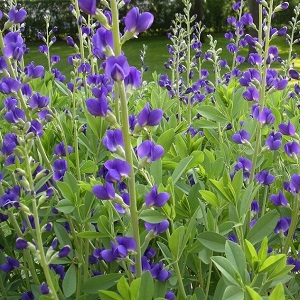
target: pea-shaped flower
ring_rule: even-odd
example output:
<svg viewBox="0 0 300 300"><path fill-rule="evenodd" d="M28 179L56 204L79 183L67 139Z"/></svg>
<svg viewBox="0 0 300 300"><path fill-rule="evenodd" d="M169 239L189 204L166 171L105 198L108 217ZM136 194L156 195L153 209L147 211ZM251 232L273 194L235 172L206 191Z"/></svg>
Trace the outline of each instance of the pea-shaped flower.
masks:
<svg viewBox="0 0 300 300"><path fill-rule="evenodd" d="M121 56L109 56L106 62L105 72L107 76L118 82L122 81L129 75L130 71L130 67L128 63L127 58L123 55L119 55Z"/></svg>
<svg viewBox="0 0 300 300"><path fill-rule="evenodd" d="M149 163L151 163L151 162L159 159L163 156L164 152L164 148L163 147L159 145L155 145L154 142L150 141L151 140L146 140L138 146L137 151L137 156L138 154L139 158L144 159Z"/></svg>
<svg viewBox="0 0 300 300"><path fill-rule="evenodd" d="M138 116L138 123L141 127L148 126L155 126L159 124L161 120L163 115L163 111L160 109L156 109L152 110L150 109L150 105L151 104L147 103L146 104Z"/></svg>
<svg viewBox="0 0 300 300"><path fill-rule="evenodd" d="M170 198L170 194L166 192L158 193L158 189L157 185L156 185L152 187L151 191L147 194L145 198L146 206L148 207L153 206L160 207L164 206L169 199Z"/></svg>
<svg viewBox="0 0 300 300"><path fill-rule="evenodd" d="M96 14L96 0L78 0L78 3L79 7L83 12L87 14L94 15Z"/></svg>
<svg viewBox="0 0 300 300"><path fill-rule="evenodd" d="M137 7L133 7L127 14L125 18L125 31L129 31L135 36L136 36L141 32L146 31L152 24L154 20L154 16L150 13L149 12L139 13L139 8Z"/></svg>

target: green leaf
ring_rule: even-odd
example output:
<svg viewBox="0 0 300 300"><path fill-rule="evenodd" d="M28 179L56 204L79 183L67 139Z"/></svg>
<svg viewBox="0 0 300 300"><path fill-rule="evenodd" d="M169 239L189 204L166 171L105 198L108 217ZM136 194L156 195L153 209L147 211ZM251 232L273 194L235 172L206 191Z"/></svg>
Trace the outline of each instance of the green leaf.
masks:
<svg viewBox="0 0 300 300"><path fill-rule="evenodd" d="M137 299L140 288L141 280L141 278L136 278L138 279L133 280L130 285L130 290L131 298L133 299Z"/></svg>
<svg viewBox="0 0 300 300"><path fill-rule="evenodd" d="M181 159L183 159L188 156L187 141L183 139L182 135L177 135L175 139L176 150L179 155Z"/></svg>
<svg viewBox="0 0 300 300"><path fill-rule="evenodd" d="M81 232L77 233L77 236L81 238L85 238L90 239L101 238L106 237L108 236L104 234L99 232L93 231L83 231L85 232Z"/></svg>
<svg viewBox="0 0 300 300"><path fill-rule="evenodd" d="M93 161L89 160L85 162L84 163L80 168L81 173L87 174L85 173L91 174L95 172L95 170L96 172L98 168L97 166Z"/></svg>
<svg viewBox="0 0 300 300"><path fill-rule="evenodd" d="M70 214L75 208L75 207L71 201L67 199L63 199L59 201L55 207L57 210L61 212L66 214Z"/></svg>
<svg viewBox="0 0 300 300"><path fill-rule="evenodd" d="M285 300L284 288L282 283L278 283L270 295L269 300L276 300L280 299L281 300Z"/></svg>
<svg viewBox="0 0 300 300"><path fill-rule="evenodd" d="M244 299L244 293L242 289L240 287L236 286L229 286L225 289L222 300L239 300Z"/></svg>
<svg viewBox="0 0 300 300"><path fill-rule="evenodd" d="M181 254L182 243L185 233L185 228L184 226L180 226L173 232L168 241L170 250L175 260L178 260L180 258Z"/></svg>
<svg viewBox="0 0 300 300"><path fill-rule="evenodd" d="M245 240L245 254L247 261L250 265L253 269L254 268L254 264L258 259L258 257L255 249L253 245L247 240Z"/></svg>
<svg viewBox="0 0 300 300"><path fill-rule="evenodd" d="M160 212L156 210L148 209L141 211L139 218L143 220L150 223L157 223L162 222L162 221L167 219L165 215Z"/></svg>
<svg viewBox="0 0 300 300"><path fill-rule="evenodd" d="M225 237L215 232L209 231L207 231L199 234L197 239L207 248L213 251L218 252L225 252L225 244L227 240Z"/></svg>
<svg viewBox="0 0 300 300"><path fill-rule="evenodd" d="M164 243L158 242L157 243L158 247L159 247L161 252L166 260L170 263L171 263L172 255L169 249Z"/></svg>
<svg viewBox="0 0 300 300"><path fill-rule="evenodd" d="M206 202L210 204L214 207L218 207L219 205L218 199L215 193L212 192L207 190L201 190L199 191L202 197Z"/></svg>
<svg viewBox="0 0 300 300"><path fill-rule="evenodd" d="M153 279L149 271L145 271L141 277L141 282L139 290L139 295L138 300L151 300L153 299L154 289Z"/></svg>
<svg viewBox="0 0 300 300"><path fill-rule="evenodd" d="M220 271L225 278L230 282L235 285L243 287L242 281L240 276L238 272L234 267L229 260L224 257L220 256L213 256L211 259L216 266Z"/></svg>
<svg viewBox="0 0 300 300"><path fill-rule="evenodd" d="M255 300L263 300L263 298L253 289L249 286L246 286L246 290L247 296L250 298L248 299Z"/></svg>
<svg viewBox="0 0 300 300"><path fill-rule="evenodd" d="M87 294L97 294L99 290L106 290L110 288L116 284L118 280L122 277L122 274L115 273L111 273L111 274L100 275L89 278L88 280L83 283L82 287L82 291Z"/></svg>
<svg viewBox="0 0 300 300"><path fill-rule="evenodd" d="M70 245L72 245L71 241L69 237L69 235L65 228L65 227L60 224L56 222L54 224L54 230L55 234L58 239L59 242L61 246Z"/></svg>
<svg viewBox="0 0 300 300"><path fill-rule="evenodd" d="M237 172L236 172L232 180L232 186L235 192L236 197L239 198L243 185L243 170L241 169Z"/></svg>
<svg viewBox="0 0 300 300"><path fill-rule="evenodd" d="M273 270L282 262L286 262L286 255L284 254L276 254L278 255L273 255L267 258L260 266L258 272L267 272Z"/></svg>
<svg viewBox="0 0 300 300"><path fill-rule="evenodd" d="M74 204L75 199L73 190L71 188L66 182L58 181L57 180L56 184L59 190L64 198L70 201Z"/></svg>
<svg viewBox="0 0 300 300"><path fill-rule="evenodd" d="M65 297L67 298L74 294L76 290L76 285L77 281L76 276L76 269L74 265L72 263L68 269L63 280L62 286L64 294Z"/></svg>
<svg viewBox="0 0 300 300"><path fill-rule="evenodd" d="M185 172L186 168L191 161L192 161L193 157L194 156L188 156L181 160L178 164L172 175L173 183L176 184L176 183L184 172Z"/></svg>
<svg viewBox="0 0 300 300"><path fill-rule="evenodd" d="M247 265L245 255L243 251L240 246L236 243L227 240L225 246L225 253L226 257L231 263L239 272L239 273L243 279L243 282L246 283L246 281L249 281L249 277L245 279L244 273L245 275L245 270L247 270Z"/></svg>
<svg viewBox="0 0 300 300"><path fill-rule="evenodd" d="M128 283L125 277L123 275L120 280L119 280L117 284L117 288L119 293L122 297L122 299L129 300L131 299L130 292L130 288Z"/></svg>
<svg viewBox="0 0 300 300"><path fill-rule="evenodd" d="M217 191L218 193L223 199L232 203L234 203L234 199L227 188L224 186L223 182L212 179L210 179L210 181L214 187Z"/></svg>
<svg viewBox="0 0 300 300"><path fill-rule="evenodd" d="M198 113L199 113L204 117L210 120L215 121L220 123L225 122L227 122L227 117L214 107L209 105L202 105L197 108Z"/></svg>
<svg viewBox="0 0 300 300"><path fill-rule="evenodd" d="M258 260L259 260L263 263L267 257L268 253L268 239L269 238L265 237L262 242L260 248L258 252Z"/></svg>
<svg viewBox="0 0 300 300"><path fill-rule="evenodd" d="M159 160L153 161L150 165L150 174L153 178L155 183L158 185L160 185L162 182L162 161L160 158Z"/></svg>
<svg viewBox="0 0 300 300"><path fill-rule="evenodd" d="M261 241L266 236L267 236L272 233L276 225L279 218L279 214L276 210L272 210L272 211L267 212L264 216L260 217L253 227L251 229L248 234L246 238L254 245Z"/></svg>
<svg viewBox="0 0 300 300"><path fill-rule="evenodd" d="M101 290L97 292L99 293L98 294L100 298L100 300L124 300L124 298L123 298L117 294L118 293L111 291ZM126 299L128 299L127 297Z"/></svg>

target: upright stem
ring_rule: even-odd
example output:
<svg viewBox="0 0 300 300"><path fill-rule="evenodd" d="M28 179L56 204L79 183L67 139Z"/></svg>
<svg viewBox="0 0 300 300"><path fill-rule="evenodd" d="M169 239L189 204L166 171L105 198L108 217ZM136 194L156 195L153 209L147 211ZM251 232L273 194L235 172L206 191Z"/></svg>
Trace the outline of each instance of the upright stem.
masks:
<svg viewBox="0 0 300 300"><path fill-rule="evenodd" d="M133 236L136 241L137 245L135 265L136 272L136 276L140 277L142 273L141 256L140 238L139 231L139 227L137 205L135 180L135 178L133 166L132 149L129 131L128 114L126 95L124 83L120 81L119 85L120 97L121 110L122 120L122 129L123 135L126 160L129 164L131 168L128 181L130 198L130 206L131 222L133 230Z"/></svg>
<svg viewBox="0 0 300 300"><path fill-rule="evenodd" d="M135 178L134 170L133 165L132 148L129 131L130 132L128 117L128 106L125 89L124 82L119 82L117 86L120 98L122 129L124 141L125 154L126 160L129 164L131 168L131 173L130 171L128 182L130 198L130 208L131 220L133 231L133 236L136 241L137 245L135 263L136 277L141 277L142 273L141 256L140 238L139 231L139 227L136 195ZM119 14L116 0L110 0L112 19L112 29L114 45L114 52L116 56L120 56L121 52L120 33L119 28Z"/></svg>
<svg viewBox="0 0 300 300"><path fill-rule="evenodd" d="M265 34L264 59L264 63L262 73L262 83L260 91L260 100L259 102L260 106L260 110L261 112L263 108L265 103L266 91L266 87L267 67L266 63L268 56L268 52L270 41L270 32L271 22L273 7L273 0L270 0L269 13L267 25L268 28L265 30ZM256 140L255 147L252 159L252 168L250 176L250 183L253 180L255 172L258 155L261 145L261 137L262 125L260 122L257 124L256 133Z"/></svg>

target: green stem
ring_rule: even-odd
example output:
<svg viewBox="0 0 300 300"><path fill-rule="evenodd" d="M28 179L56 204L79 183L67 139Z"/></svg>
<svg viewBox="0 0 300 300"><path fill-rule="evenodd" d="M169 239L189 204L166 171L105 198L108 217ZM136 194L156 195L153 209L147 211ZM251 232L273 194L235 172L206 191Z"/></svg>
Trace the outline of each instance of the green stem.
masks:
<svg viewBox="0 0 300 300"><path fill-rule="evenodd" d="M266 209L266 205L268 193L268 188L270 187L266 186L265 185L263 199L263 203L262 207L261 216L264 216Z"/></svg>
<svg viewBox="0 0 300 300"><path fill-rule="evenodd" d="M294 205L292 212L291 223L289 228L287 238L286 236L285 244L283 249L283 253L286 254L287 254L288 251L290 246L290 242L292 241L295 230L298 224L299 205L300 200L299 195L300 194L296 194L294 200Z"/></svg>
<svg viewBox="0 0 300 300"><path fill-rule="evenodd" d="M133 235L135 239L137 244L136 259L135 263L136 275L138 277L140 277L142 273L141 256L140 238L139 231L139 227L137 206L136 191L134 170L132 152L132 148L130 136L129 131L128 114L128 110L126 96L125 87L123 82L119 83L120 98L122 119L122 129L124 141L125 155L127 161L131 168L128 180L130 199L130 204L131 222L133 230Z"/></svg>
<svg viewBox="0 0 300 300"><path fill-rule="evenodd" d="M264 59L264 66L262 72L262 83L260 91L260 102L259 100L260 108L261 112L263 108L265 103L266 93L266 87L267 67L266 63L268 56L268 52L270 41L270 31L272 14L273 6L273 0L270 0L270 7L267 26L269 26L268 27L265 32L266 36L265 38ZM259 151L260 153L261 143L261 138L262 124L258 122L256 129L256 140L254 152L252 158L252 167L250 177L250 182L252 182L254 177L258 156Z"/></svg>
<svg viewBox="0 0 300 300"><path fill-rule="evenodd" d="M206 289L205 294L206 295L205 299L208 299L209 291L210 287L210 283L212 270L212 261L210 260L209 266L208 277L206 285Z"/></svg>

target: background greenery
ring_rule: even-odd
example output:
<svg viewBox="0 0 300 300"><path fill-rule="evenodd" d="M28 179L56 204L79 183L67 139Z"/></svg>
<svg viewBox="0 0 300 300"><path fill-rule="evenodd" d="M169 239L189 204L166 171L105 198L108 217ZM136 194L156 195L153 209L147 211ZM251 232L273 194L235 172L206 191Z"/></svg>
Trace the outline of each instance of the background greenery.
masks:
<svg viewBox="0 0 300 300"><path fill-rule="evenodd" d="M76 21L69 11L70 0L21 0L17 2L23 5L28 12L24 34L27 40L36 40L38 31L43 32L44 26L42 20L46 13L51 16L50 25L58 27L58 36L63 39L68 35L76 36L77 32ZM175 14L182 12L183 4L181 0L173 0L169 1L161 0L154 0L150 1L140 0L132 0L129 6L138 6L141 11L148 11L154 14L155 18L154 23L149 31L147 31L147 35L165 35L172 23ZM227 17L233 14L231 6L234 1L220 0L193 0L193 9L195 13L201 14L201 18L206 26L208 32L223 32L230 29L227 25ZM289 2L291 6L285 11L277 15L272 22L275 27L279 27L286 24L286 20L290 20L293 15L293 10L298 1L294 0ZM7 0L0 0L0 10L5 11L9 1ZM279 4L281 0L276 0L274 4ZM123 10L124 15L128 8ZM250 2L253 0L247 0Z"/></svg>

